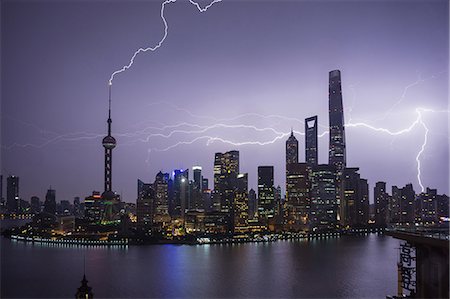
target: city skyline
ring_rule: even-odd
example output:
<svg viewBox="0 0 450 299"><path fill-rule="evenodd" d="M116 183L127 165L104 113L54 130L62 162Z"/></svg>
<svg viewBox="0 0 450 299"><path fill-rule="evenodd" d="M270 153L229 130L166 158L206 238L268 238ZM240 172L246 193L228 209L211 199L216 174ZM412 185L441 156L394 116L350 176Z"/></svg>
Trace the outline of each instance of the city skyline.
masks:
<svg viewBox="0 0 450 299"><path fill-rule="evenodd" d="M253 44L243 48L243 52L234 52L241 60L232 61L232 66L241 69L245 87L235 81L230 82L232 72L222 73L208 64L226 56L224 52L208 59L198 72L193 73L194 80L216 74L233 87L240 87L242 92L237 95L226 91L220 86L221 80L214 81L210 89L196 87L188 92L188 98L204 98L196 101L181 100L189 83L185 83L179 92L164 94L165 88L157 93L169 103L166 107L159 101L145 102L150 90L158 85L159 79L145 80L146 76L155 76L152 66L162 67L167 61L164 54L181 54L172 43L181 43L179 18L170 17L171 28L166 43L156 53L146 53L139 56L139 62L128 71L120 74L113 86L113 117L115 121L112 134L119 140L115 150L113 184L113 190L124 194L123 199L128 202L136 201L135 183L137 178L152 180L158 171L169 172L176 168L191 169L195 165L201 166L212 187L213 153L234 150L240 151L242 173L248 173L249 187L256 190L256 168L262 165L273 165L275 169L275 184L284 187L284 144L293 126L295 134L303 133L303 119L317 114L319 121L319 138L318 156L319 164L327 163L328 149L326 131L329 124L320 121L328 119L327 106L327 72L337 68L342 70L343 99L346 124L357 123L362 119L371 118L375 127L386 127L393 132L409 127L417 117L415 108L420 107L446 111L446 81L448 74L437 67L443 60L448 66L448 57L442 55L449 43L431 39L434 47L416 49L419 56L429 52L437 55L436 61L424 63L420 71L397 84L389 84L385 78L385 95L401 94L395 101L385 101L386 107L376 107L369 105L368 110L360 109L371 103L357 101L357 97L366 97L364 90L379 91L378 81L384 82L380 75L392 70L387 66L378 69L378 77L371 73L365 74L378 88L369 88L362 78L362 66L349 64L347 55L342 53L313 70L307 63L308 72L295 75L294 69L284 61L278 65L263 66L275 73L286 71L292 76L282 77L291 83L283 86L272 73L272 83L278 87L271 91L260 87L266 80L263 76L254 77L257 66L253 64L250 71L245 70L249 62L257 63L248 56L263 40L257 38ZM26 91L18 89L16 76L10 71L21 57L27 57L24 52L12 57L11 48L6 47L6 54L2 55L6 63L2 73L7 91L2 91L2 173L4 177L14 174L21 178L21 197L26 200L35 194L42 198L49 185L56 189L58 199L71 199L76 196L85 197L93 190L102 190L102 164L99 143L105 134L104 130L107 95L107 86L101 85L91 89L95 95L95 109L89 108L91 103L80 100L76 103L64 101L60 104L54 103L56 94L48 93L32 86L43 88L53 82L62 82L65 87L58 92L70 98L67 94L74 90L72 84L63 78L39 78L41 85L32 85L25 81ZM402 186L412 182L416 193L420 192L417 177L416 155L421 148L424 136L423 128L417 126L407 135L394 138L361 126L355 127L347 127L347 166L360 168L361 176L368 179L371 190L377 181L386 181L388 186L395 185ZM425 187L437 188L440 193L448 193L448 163L448 134L436 132L438 126L447 132L448 113L434 113L428 116L423 112L430 132L426 151L422 157L422 180ZM242 21L246 19L238 13L232 12L230 6L240 5L260 17L254 22L260 26L271 24L278 18L262 21L265 12L273 3L261 3L254 5L222 1L203 14L194 15L190 6L183 4L167 7L168 15L172 9L180 19L188 18L196 29L209 21L216 25L218 45L230 38L222 30L231 23L225 19L228 14ZM26 101L28 90L36 90L40 98L46 94L53 96L40 107L55 108L57 113L38 118L34 113L46 111L32 108L32 102ZM411 8L407 13L422 15L416 6L427 6L430 14L438 14L435 6L446 5L444 1L434 1L431 6L421 2L410 5L395 2L396 13L404 5ZM21 42L13 38L8 28L18 29L8 16L6 22L5 39L15 45ZM170 67L172 71L188 69L192 71L198 61L189 64L180 61ZM154 121L151 129L143 125L134 127L135 131L125 129L133 123L147 121L148 111ZM292 99L306 98L305 92L300 90L304 82L310 83L314 82L307 92L315 101L302 100L292 103ZM27 8L7 2L6 8L14 13L26 15ZM276 6L276 16L285 15L290 18L298 16L282 6ZM125 43L121 48L121 61L126 61L128 53L132 53L135 49ZM301 7L305 10L317 9L313 3L288 3L284 6ZM68 123L71 130L88 132L73 134L69 131L50 133L54 128L64 128ZM304 162L304 139L299 138L299 162ZM234 145L220 140L230 140L234 143L250 142L269 143L266 145ZM154 37L159 37L157 18L146 17L144 21L154 21ZM192 58L198 47L189 43L187 58ZM448 22L448 18L440 16L439 22L433 20L433 26ZM87 11L80 3L72 3L80 13ZM96 74L94 81L98 84L107 74ZM130 96L140 100L130 105L124 104ZM239 33L262 32L251 26L247 29ZM435 96L431 101L420 99L428 93ZM375 6L382 14L383 8L375 3L365 3L364 5ZM367 8L353 2L359 12L364 12ZM203 45L209 40L195 36L197 42ZM283 104L278 106L277 93L283 95ZM214 105L209 101L210 97L223 99ZM266 58L273 57L264 51L255 52ZM154 11L160 3L146 3ZM152 55L162 55L161 62L156 62ZM166 112L176 121L167 123ZM232 118L243 113L248 114L246 118ZM85 68L90 69L96 64L86 63ZM412 102L418 106L405 106L405 102ZM261 106L258 100L262 93L264 101ZM178 142L185 142L183 146L172 147ZM64 5L56 5L56 9L65 10ZM213 29L207 36L216 36ZM174 96L178 97L177 101L168 101ZM397 45L398 50L411 44L407 43L401 47ZM389 147L380 147L384 143L390 143ZM79 182L79 186L72 186L73 181ZM396 122L404 116L405 120L400 123ZM240 36L239 41L243 42L247 39ZM422 75L421 79L415 79L418 73ZM106 63L103 68L114 67ZM28 143L35 146L20 147ZM316 59L325 57L322 52ZM387 36L389 40L394 38L393 34ZM283 114L282 117L266 116ZM326 39L332 36L318 35ZM294 49L302 49L298 43ZM372 150L369 158L366 150ZM47 29L50 22L41 28ZM148 41L143 37L140 43ZM72 116L72 110L79 113ZM102 6L97 2L93 7ZM347 48L340 44L344 52ZM289 50L292 58L294 50ZM311 109L304 112L300 108ZM42 170L46 175L38 175ZM178 138L165 138L163 135ZM226 98L234 95L236 99ZM91 134L93 128L99 129ZM273 49L277 53L283 50ZM66 49L66 54L73 53ZM85 81L83 87L89 86ZM167 152L161 149L170 148ZM172 127L161 130L165 126ZM135 93L138 88L140 95ZM443 40L448 40L448 34ZM86 89L82 94L90 91ZM287 109L280 112L280 108ZM21 66L25 69L30 66Z"/></svg>

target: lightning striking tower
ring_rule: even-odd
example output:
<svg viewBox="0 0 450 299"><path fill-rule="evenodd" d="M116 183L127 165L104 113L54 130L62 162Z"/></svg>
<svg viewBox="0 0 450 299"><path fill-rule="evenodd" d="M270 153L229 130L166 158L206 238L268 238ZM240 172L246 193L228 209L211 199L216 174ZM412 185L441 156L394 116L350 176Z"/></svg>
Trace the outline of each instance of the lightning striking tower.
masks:
<svg viewBox="0 0 450 299"><path fill-rule="evenodd" d="M343 170L346 166L346 149L345 140L344 119L342 95L341 82L341 75L339 70L334 70L329 72L329 133L330 137L329 142L329 164L335 166L338 173L342 174Z"/></svg>
<svg viewBox="0 0 450 299"><path fill-rule="evenodd" d="M105 174L104 183L104 192L102 197L107 199L111 199L115 196L112 190L112 151L116 146L116 142L115 138L111 134L111 125L112 121L111 116L111 84L109 87L109 101L108 118L107 122L108 126L108 135L103 138L102 144L105 149L105 159L104 176Z"/></svg>

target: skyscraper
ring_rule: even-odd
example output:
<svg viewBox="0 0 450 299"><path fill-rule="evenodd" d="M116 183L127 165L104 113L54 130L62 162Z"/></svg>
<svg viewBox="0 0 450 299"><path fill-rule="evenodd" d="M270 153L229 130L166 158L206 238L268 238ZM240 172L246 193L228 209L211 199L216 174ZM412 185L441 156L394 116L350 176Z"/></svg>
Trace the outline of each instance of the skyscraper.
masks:
<svg viewBox="0 0 450 299"><path fill-rule="evenodd" d="M338 217L337 213L338 209L336 181L336 170L332 165L324 164L318 164L313 170L310 177L311 182L310 193L311 206L309 216L309 225L311 230L314 231L327 230L336 228Z"/></svg>
<svg viewBox="0 0 450 299"><path fill-rule="evenodd" d="M343 105L341 83L341 75L339 70L334 70L329 72L329 144L329 164L334 166L338 173L342 174L343 170L346 166L346 154L345 131L344 124Z"/></svg>
<svg viewBox="0 0 450 299"><path fill-rule="evenodd" d="M47 191L44 204L44 212L49 214L54 215L56 214L56 191L50 187Z"/></svg>
<svg viewBox="0 0 450 299"><path fill-rule="evenodd" d="M102 140L102 144L105 150L105 156L104 179L104 191L102 195L103 199L112 200L115 196L112 190L112 151L116 146L116 142L115 138L111 134L111 125L112 121L111 116L111 90L110 88L109 101L108 118L107 122L108 126L108 135Z"/></svg>
<svg viewBox="0 0 450 299"><path fill-rule="evenodd" d="M137 226L139 230L147 232L152 229L153 221L153 209L155 198L155 191L152 184L147 184L138 179L137 186L137 201L136 206Z"/></svg>
<svg viewBox="0 0 450 299"><path fill-rule="evenodd" d="M231 212L231 208L234 197L234 193L235 189L237 176L239 173L239 151L231 151L223 153L215 153L214 170L214 188L215 192L220 199L220 210L223 212Z"/></svg>
<svg viewBox="0 0 450 299"><path fill-rule="evenodd" d="M195 209L197 210L204 209L203 192L203 186L202 171L202 167L200 166L193 166L193 174L194 180L192 185L191 186L190 194L189 209Z"/></svg>
<svg viewBox="0 0 450 299"><path fill-rule="evenodd" d="M287 229L294 231L304 231L308 229L309 212L311 207L310 196L310 187L308 173L308 168L306 163L295 163L287 165L286 186L286 205Z"/></svg>
<svg viewBox="0 0 450 299"><path fill-rule="evenodd" d="M287 140L286 143L286 165L292 164L294 163L298 163L298 141L295 137L293 133L293 130L291 130L291 134Z"/></svg>
<svg viewBox="0 0 450 299"><path fill-rule="evenodd" d="M154 223L161 229L170 221L168 201L168 191L169 173L163 173L160 171L156 176L153 186L155 193L155 198L153 204L153 214L152 218Z"/></svg>
<svg viewBox="0 0 450 299"><path fill-rule="evenodd" d="M37 214L39 214L41 211L41 203L39 197L35 196L32 196L30 200L31 205L31 209L32 213Z"/></svg>
<svg viewBox="0 0 450 299"><path fill-rule="evenodd" d="M202 167L200 166L193 166L193 170L194 184L197 189L200 190L202 189L202 177L201 173L202 171Z"/></svg>
<svg viewBox="0 0 450 299"><path fill-rule="evenodd" d="M12 175L14 176L9 176L7 179L7 204L6 202L8 212L12 213L16 213L18 212L19 204L19 177Z"/></svg>
<svg viewBox="0 0 450 299"><path fill-rule="evenodd" d="M233 211L232 209L233 216L234 228L234 232L245 231L248 229L249 210L248 197L248 174L247 173L243 174L239 174L237 177L237 182L235 194L233 204Z"/></svg>
<svg viewBox="0 0 450 299"><path fill-rule="evenodd" d="M185 210L188 206L189 186L189 169L184 170L182 169L176 169L173 173L173 202L171 206L171 217L184 217Z"/></svg>
<svg viewBox="0 0 450 299"><path fill-rule="evenodd" d="M248 193L248 198L249 214L249 218L250 220L257 219L258 206L256 193L254 189L250 189Z"/></svg>
<svg viewBox="0 0 450 299"><path fill-rule="evenodd" d="M374 191L375 216L375 224L378 226L384 226L387 224L388 216L388 212L389 196L386 190L386 183L384 182L378 182L375 184Z"/></svg>
<svg viewBox="0 0 450 299"><path fill-rule="evenodd" d="M315 167L318 163L318 116L314 116L305 119L305 160L309 168L310 167Z"/></svg>
<svg viewBox="0 0 450 299"><path fill-rule="evenodd" d="M259 215L261 222L267 225L270 220L274 217L275 208L274 171L274 166L258 166L258 207Z"/></svg>

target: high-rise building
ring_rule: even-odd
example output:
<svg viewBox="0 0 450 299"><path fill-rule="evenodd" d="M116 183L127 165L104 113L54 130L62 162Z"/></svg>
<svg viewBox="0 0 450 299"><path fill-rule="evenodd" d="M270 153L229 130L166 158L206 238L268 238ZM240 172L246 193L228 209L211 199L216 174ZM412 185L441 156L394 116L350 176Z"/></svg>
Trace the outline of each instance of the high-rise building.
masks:
<svg viewBox="0 0 450 299"><path fill-rule="evenodd" d="M286 211L287 229L293 231L304 231L308 230L309 218L309 213L311 208L310 193L310 184L308 176L308 167L306 163L294 163L287 165L286 186Z"/></svg>
<svg viewBox="0 0 450 299"><path fill-rule="evenodd" d="M41 203L39 197L35 196L32 196L30 200L31 208L31 212L35 214L39 214L41 211Z"/></svg>
<svg viewBox="0 0 450 299"><path fill-rule="evenodd" d="M102 197L98 191L93 191L91 196L86 197L84 201L84 219L91 223L98 223L102 220L104 211L103 208Z"/></svg>
<svg viewBox="0 0 450 299"><path fill-rule="evenodd" d="M332 165L324 164L319 164L312 170L310 178L310 194L311 206L309 216L309 222L310 230L317 231L335 229L338 223L338 209L336 181L336 170Z"/></svg>
<svg viewBox="0 0 450 299"><path fill-rule="evenodd" d="M298 163L298 141L295 137L293 133L293 130L291 130L291 134L287 140L286 143L286 165L297 163Z"/></svg>
<svg viewBox="0 0 450 299"><path fill-rule="evenodd" d="M401 189L400 189L396 186L392 186L392 196L390 197L389 206L388 204L389 212L389 223L399 223L400 221L400 216L401 212L400 208L401 194Z"/></svg>
<svg viewBox="0 0 450 299"><path fill-rule="evenodd" d="M341 74L339 70L334 70L329 72L329 150L329 165L333 166L336 172L336 197L339 207L339 216L340 222L343 226L346 218L345 211L345 206L342 202L344 195L344 184L342 176L343 172L346 167L346 150L345 135L344 118L342 94L341 81Z"/></svg>
<svg viewBox="0 0 450 299"><path fill-rule="evenodd" d="M201 171L202 173L202 167L200 166L193 166L193 169L194 185L197 190L202 190L202 176Z"/></svg>
<svg viewBox="0 0 450 299"><path fill-rule="evenodd" d="M258 209L259 217L262 223L267 225L270 220L274 217L275 211L275 205L274 170L274 166L258 166Z"/></svg>
<svg viewBox="0 0 450 299"><path fill-rule="evenodd" d="M369 210L370 206L369 201L369 187L367 179L365 179L361 178L359 182L359 195L357 205L357 214L356 221L358 226L367 226L369 221Z"/></svg>
<svg viewBox="0 0 450 299"><path fill-rule="evenodd" d="M308 211L310 207L309 199L308 176L306 168L306 163L299 163L298 154L298 142L291 130L291 134L286 143L286 194L285 211L284 216L286 220L287 229L292 231L307 230L306 226L308 217ZM305 122L305 129L307 129L307 125Z"/></svg>
<svg viewBox="0 0 450 299"><path fill-rule="evenodd" d="M82 214L83 216L82 206L80 202L80 197L74 197L73 203L74 209L73 213L76 218L81 218Z"/></svg>
<svg viewBox="0 0 450 299"><path fill-rule="evenodd" d="M363 227L368 225L369 217L369 197L367 180L360 177L359 168L345 168L343 174L343 196L340 203L341 205L341 210L340 217L343 216L341 223L347 226L354 227Z"/></svg>
<svg viewBox="0 0 450 299"><path fill-rule="evenodd" d="M184 170L182 169L178 169L173 171L173 195L172 212L171 217L181 217L183 220L185 211L188 207L189 195L189 169Z"/></svg>
<svg viewBox="0 0 450 299"><path fill-rule="evenodd" d="M190 193L189 209L202 210L204 209L203 190L203 180L201 172L202 171L202 167L198 166L194 166L193 168L193 172L194 180L191 186Z"/></svg>
<svg viewBox="0 0 450 299"><path fill-rule="evenodd" d="M449 218L449 196L448 196L444 194L440 195L437 195L437 210L436 212L438 219L445 218Z"/></svg>
<svg viewBox="0 0 450 299"><path fill-rule="evenodd" d="M343 105L341 83L341 75L339 70L334 70L329 72L329 144L329 164L334 166L338 173L342 173L346 165L346 152L345 133L344 120Z"/></svg>
<svg viewBox="0 0 450 299"><path fill-rule="evenodd" d="M386 226L388 219L388 214L389 208L388 210L389 200L389 195L386 190L386 183L384 182L378 182L375 184L374 191L375 216L375 224L378 226Z"/></svg>
<svg viewBox="0 0 450 299"><path fill-rule="evenodd" d="M249 210L248 203L248 174L246 173L244 174L238 174L236 182L237 182L233 205L232 216L233 214L234 232L242 232L248 229Z"/></svg>
<svg viewBox="0 0 450 299"><path fill-rule="evenodd" d="M153 204L154 205L153 209L153 214L152 218L155 225L162 229L166 224L170 222L169 207L168 202L169 194L168 190L169 174L167 173L163 173L160 171L156 176L154 184L155 198Z"/></svg>
<svg viewBox="0 0 450 299"><path fill-rule="evenodd" d="M223 153L215 153L214 170L214 187L215 193L219 195L220 201L220 209L222 212L229 213L231 212L231 206L234 199L234 195L236 183L237 176L239 173L239 151L231 151Z"/></svg>
<svg viewBox="0 0 450 299"><path fill-rule="evenodd" d="M426 224L430 224L434 223L438 221L437 208L437 190L435 189L426 188L426 191L421 193L417 196L416 203L415 222L420 223Z"/></svg>
<svg viewBox="0 0 450 299"><path fill-rule="evenodd" d="M19 177L12 175L14 176L9 176L7 179L7 201L6 203L8 212L13 213L17 213L19 209Z"/></svg>
<svg viewBox="0 0 450 299"><path fill-rule="evenodd" d="M202 178L202 191L210 189L209 188L209 183L208 178Z"/></svg>
<svg viewBox="0 0 450 299"><path fill-rule="evenodd" d="M47 191L44 204L44 212L55 216L57 208L56 201L56 191L50 187Z"/></svg>
<svg viewBox="0 0 450 299"><path fill-rule="evenodd" d="M315 167L318 163L318 116L314 116L305 119L305 160L308 167Z"/></svg>
<svg viewBox="0 0 450 299"><path fill-rule="evenodd" d="M153 224L153 210L155 199L155 191L152 184L147 184L138 179L137 186L137 195L138 193L137 199L136 206L137 226L139 230L148 232L152 228Z"/></svg>
<svg viewBox="0 0 450 299"><path fill-rule="evenodd" d="M407 184L404 188L399 188L396 186L392 186L392 195L391 200L389 205L390 211L390 223L407 223L411 224L414 223L415 217L415 193L412 184Z"/></svg>
<svg viewBox="0 0 450 299"><path fill-rule="evenodd" d="M249 218L250 220L257 219L258 217L258 205L256 193L254 189L250 189L248 193L248 198L249 214Z"/></svg>
<svg viewBox="0 0 450 299"><path fill-rule="evenodd" d="M402 188L401 193L400 210L401 208L400 222L405 223L413 224L414 223L415 215L415 196L416 198L415 192L411 183L409 183L404 187Z"/></svg>

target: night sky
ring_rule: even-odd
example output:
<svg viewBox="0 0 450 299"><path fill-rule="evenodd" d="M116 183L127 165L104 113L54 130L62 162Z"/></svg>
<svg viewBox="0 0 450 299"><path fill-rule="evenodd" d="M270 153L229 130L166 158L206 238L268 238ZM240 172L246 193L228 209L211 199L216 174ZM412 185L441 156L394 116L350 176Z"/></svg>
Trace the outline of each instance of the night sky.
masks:
<svg viewBox="0 0 450 299"><path fill-rule="evenodd" d="M179 0L165 6L165 17L169 26L167 38L158 50L139 54L130 69L115 76L112 87L112 130L118 144L113 153L113 189L122 194L124 201L135 202L137 178L152 183L157 172L201 165L212 189L213 153L239 149L241 171L249 174L249 188L256 188L258 165L275 165L275 185L285 186L285 143L292 126L299 141L301 161L304 161L303 119L318 114L320 135L326 132L328 125L328 71L341 69L347 140L347 166L360 168L361 175L369 180L371 203L375 181L386 181L389 186L413 183L416 193L420 192L416 157L422 148L427 127L427 142L420 156L422 184L449 194L449 126L448 122L449 10L448 1L224 1L216 3L202 14L190 1ZM20 196L27 201L33 194L43 199L49 186L56 189L57 200L88 196L94 190L103 191L104 152L101 142L107 131L108 81L112 73L127 64L138 47L154 47L164 35L164 24L160 16L161 1L1 1L1 171L4 177L13 174L20 177ZM328 134L320 138L319 163L328 162ZM374 130L360 123L396 132L406 129L404 133L393 136L382 130ZM211 1L199 1L202 8ZM436 111L415 111L420 107Z"/></svg>

